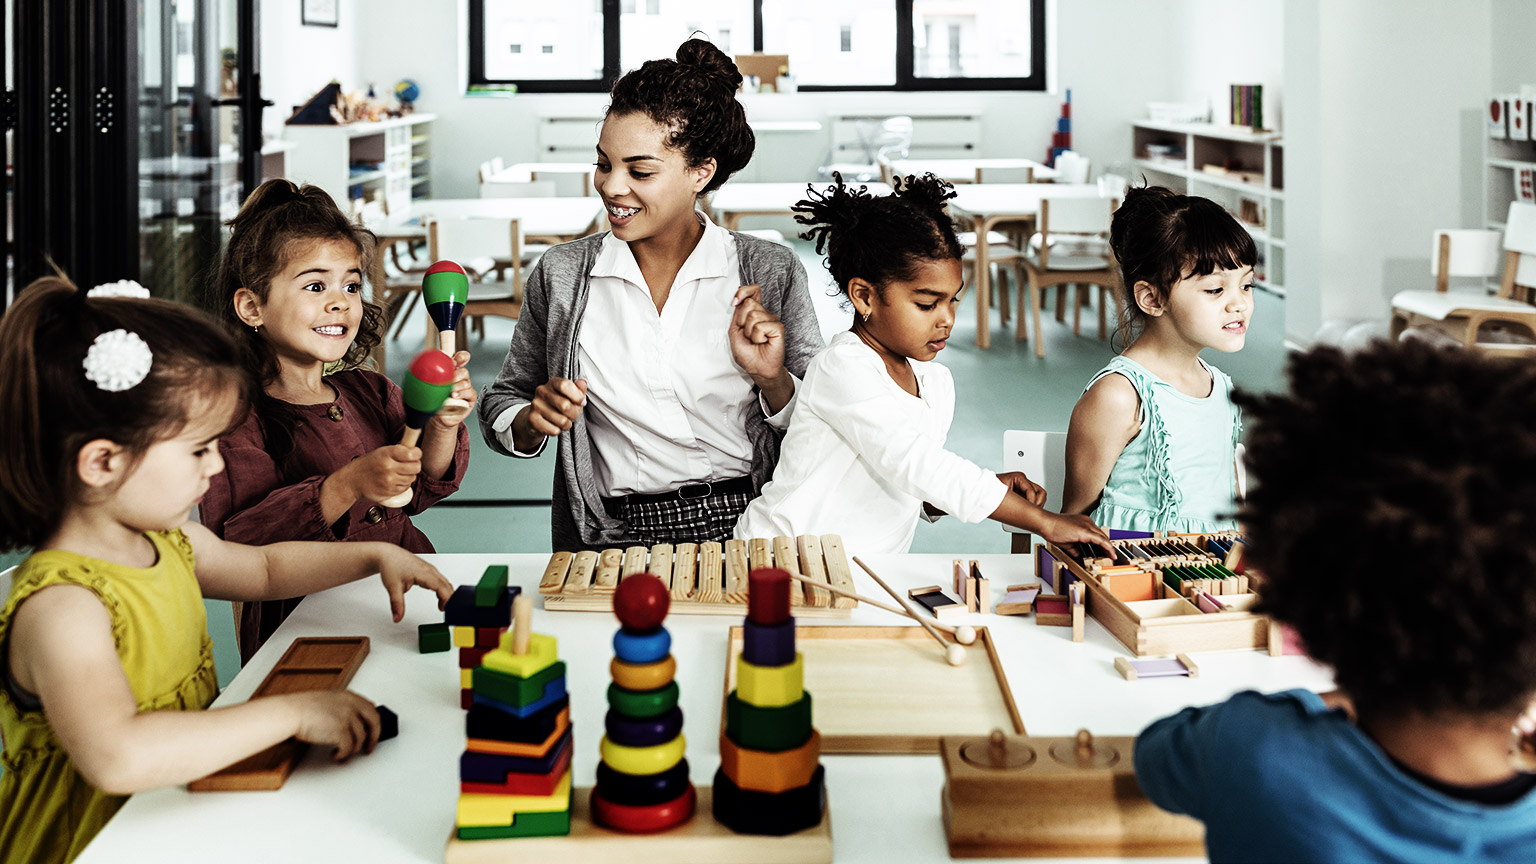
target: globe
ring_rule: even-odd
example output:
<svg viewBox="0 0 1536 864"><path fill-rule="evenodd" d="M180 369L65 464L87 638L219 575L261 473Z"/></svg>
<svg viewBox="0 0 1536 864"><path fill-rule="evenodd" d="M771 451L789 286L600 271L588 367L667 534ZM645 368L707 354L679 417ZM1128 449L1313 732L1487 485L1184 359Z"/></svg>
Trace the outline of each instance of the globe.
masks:
<svg viewBox="0 0 1536 864"><path fill-rule="evenodd" d="M410 79L402 79L395 85L395 94L398 100L408 103L413 102L419 97L420 93L419 85L414 81Z"/></svg>

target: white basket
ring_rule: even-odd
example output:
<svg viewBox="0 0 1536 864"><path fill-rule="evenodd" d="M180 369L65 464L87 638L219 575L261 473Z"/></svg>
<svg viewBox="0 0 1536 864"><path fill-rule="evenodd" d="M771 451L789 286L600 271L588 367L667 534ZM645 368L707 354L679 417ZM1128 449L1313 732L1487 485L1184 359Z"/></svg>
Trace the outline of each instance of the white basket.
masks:
<svg viewBox="0 0 1536 864"><path fill-rule="evenodd" d="M1162 123L1188 123L1205 122L1209 119L1207 106L1193 103L1180 103L1148 102L1147 106L1150 121Z"/></svg>

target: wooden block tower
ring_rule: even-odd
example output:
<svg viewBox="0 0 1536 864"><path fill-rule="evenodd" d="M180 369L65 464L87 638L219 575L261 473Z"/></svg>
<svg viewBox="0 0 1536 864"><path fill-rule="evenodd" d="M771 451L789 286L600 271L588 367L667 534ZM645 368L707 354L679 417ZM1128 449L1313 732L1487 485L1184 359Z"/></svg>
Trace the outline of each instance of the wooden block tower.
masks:
<svg viewBox="0 0 1536 864"><path fill-rule="evenodd" d="M531 599L520 594L513 605L515 625L472 671L472 700L466 719L467 745L460 761L461 792L457 808L456 835L460 840L561 835L570 833L572 736L565 684L565 664L557 659L556 638L531 632Z"/></svg>
<svg viewBox="0 0 1536 864"><path fill-rule="evenodd" d="M687 822L696 810L696 792L690 781L678 686L675 680L676 662L670 652L671 638L663 623L670 606L669 588L657 577L646 572L624 577L613 594L613 609L621 624L613 639L615 656L609 667L613 681L608 690L609 709L605 718L605 733L600 745L601 759L590 801L593 822L616 831L635 833L659 832Z"/></svg>
<svg viewBox="0 0 1536 864"><path fill-rule="evenodd" d="M473 703L472 673L481 663L484 656L499 645L511 624L513 603L521 589L517 586L508 586L508 568L504 565L493 565L485 570L476 586L458 586L446 606L444 627L450 632L452 646L458 649L461 690L461 708L468 710ZM428 642L433 637L430 631L435 625L422 625L420 638L423 652L429 651Z"/></svg>
<svg viewBox="0 0 1536 864"><path fill-rule="evenodd" d="M716 820L738 833L782 836L820 824L825 810L824 768L819 764L820 738L812 723L812 699L803 686L803 656L796 651L794 619L791 614L791 580L787 571L773 568L751 570L742 654L737 658L737 688L726 697L726 729L720 740L721 766L714 777L713 810Z"/></svg>
<svg viewBox="0 0 1536 864"><path fill-rule="evenodd" d="M1047 165L1054 166L1056 158L1064 151L1072 149L1071 122L1071 89L1066 89L1064 100L1061 104L1060 115L1057 119L1056 129L1053 133L1051 146L1046 161Z"/></svg>

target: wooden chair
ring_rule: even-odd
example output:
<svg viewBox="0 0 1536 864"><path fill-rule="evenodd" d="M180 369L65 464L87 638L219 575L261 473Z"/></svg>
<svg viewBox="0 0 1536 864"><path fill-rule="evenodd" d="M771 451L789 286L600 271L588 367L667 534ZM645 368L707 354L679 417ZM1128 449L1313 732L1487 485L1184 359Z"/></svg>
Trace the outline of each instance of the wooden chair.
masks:
<svg viewBox="0 0 1536 864"><path fill-rule="evenodd" d="M1021 261L1028 277L1020 287L1018 306L1020 311L1017 336L1018 341L1026 340L1024 312L1029 311L1035 328L1037 357L1044 357L1044 342L1040 332L1040 292L1053 285L1095 286L1099 286L1099 339L1107 338L1107 293L1118 304L1119 275L1113 256L1106 247L1102 252L1066 245L1078 241L1084 235L1100 236L1107 235L1113 210L1118 202L1109 197L1077 198L1046 196L1042 199L1039 220L1039 245ZM1074 335L1080 335L1081 303L1074 301ZM1058 317L1064 315L1064 288L1058 291ZM1069 239L1061 242L1056 235L1066 235ZM1053 249L1060 242L1061 249Z"/></svg>
<svg viewBox="0 0 1536 864"><path fill-rule="evenodd" d="M1436 231L1431 262L1437 285L1434 291L1403 291L1393 296L1392 338L1399 338L1408 327L1423 327L1439 331L1466 347L1477 347L1489 351L1533 351L1536 346L1522 344L1479 343L1479 331L1484 325L1536 339L1536 264L1536 205L1511 202L1503 238L1503 274L1497 295L1448 290L1450 276L1490 278L1499 271L1499 232L1480 230Z"/></svg>
<svg viewBox="0 0 1536 864"><path fill-rule="evenodd" d="M468 299L462 321L472 323L477 334L484 336L483 316L494 315L515 320L519 317L523 296L522 236L519 220L501 218L459 218L455 219L435 219L428 224L429 247L432 260L450 259L460 263L471 276ZM436 344L434 325L428 321L428 345ZM485 281L484 276L500 274L494 281Z"/></svg>
<svg viewBox="0 0 1536 864"><path fill-rule="evenodd" d="M987 232L989 266L996 265L995 289L991 293L998 306L1001 322L1005 327L1010 319L1008 280L1011 271L1013 281L1022 287L1024 278L1022 263L1024 256L1016 240L1008 234L996 230ZM974 274L978 233L974 231L963 231L956 234L963 248L962 264L963 280L969 284Z"/></svg>
<svg viewBox="0 0 1536 864"><path fill-rule="evenodd" d="M1006 430L1003 435L1003 458L1001 463L1003 472L1021 471L1034 482L1044 488L1047 494L1046 509L1058 512L1062 505L1066 468L1066 433L1022 430ZM1012 553L1030 553L1030 533L1005 525L1004 530L1012 536Z"/></svg>
<svg viewBox="0 0 1536 864"><path fill-rule="evenodd" d="M496 173L493 162L488 160L480 163L477 174L478 182L483 184L490 180Z"/></svg>

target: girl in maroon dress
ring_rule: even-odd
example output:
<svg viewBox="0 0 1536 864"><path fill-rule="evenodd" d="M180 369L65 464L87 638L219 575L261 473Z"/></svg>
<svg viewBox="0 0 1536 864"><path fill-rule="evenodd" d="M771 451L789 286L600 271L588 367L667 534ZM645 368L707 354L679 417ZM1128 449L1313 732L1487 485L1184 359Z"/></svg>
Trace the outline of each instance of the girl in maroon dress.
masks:
<svg viewBox="0 0 1536 864"><path fill-rule="evenodd" d="M215 477L200 509L203 523L226 540L257 545L290 540L383 540L422 554L436 550L408 518L457 490L468 464L468 437L462 423L471 408L447 407L426 424L418 448L399 445L405 415L400 387L384 376L358 367L384 335L382 311L362 297L363 276L370 272L377 239L369 231L349 222L323 190L276 179L259 186L230 224L232 232L209 293L215 312L241 343L249 371L262 385L246 422L220 442L227 469ZM298 603L296 599L247 604L239 610L241 659L246 661ZM459 351L453 397L473 405L477 397L465 367L470 354ZM387 508L377 503L409 488L414 493L404 509Z"/></svg>

